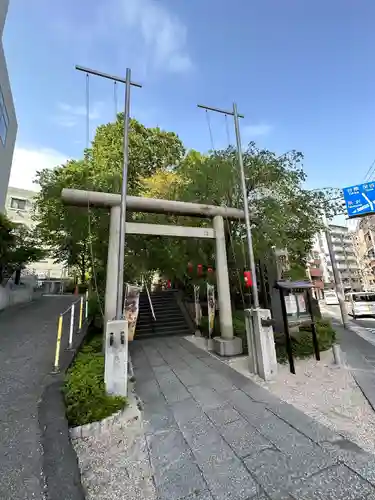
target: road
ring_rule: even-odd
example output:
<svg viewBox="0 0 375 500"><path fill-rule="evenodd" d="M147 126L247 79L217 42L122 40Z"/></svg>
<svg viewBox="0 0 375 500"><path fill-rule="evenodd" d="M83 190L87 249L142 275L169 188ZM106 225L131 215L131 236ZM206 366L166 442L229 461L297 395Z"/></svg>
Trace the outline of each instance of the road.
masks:
<svg viewBox="0 0 375 500"><path fill-rule="evenodd" d="M34 499L38 500L43 499L42 462L38 418L38 403L44 388L51 376L56 339L56 328L58 315L68 308L74 299L73 295L72 296L45 297L23 306L15 307L0 313L0 484L0 500L24 500Z"/></svg>
<svg viewBox="0 0 375 500"><path fill-rule="evenodd" d="M354 319L349 315L349 325L350 329L356 332L358 336L362 338L375 347L375 318L369 317L358 318ZM322 314L332 318L333 320L341 321L341 317L340 310L339 306L327 306L324 304L320 304ZM361 345L363 344L360 342L358 343Z"/></svg>
<svg viewBox="0 0 375 500"><path fill-rule="evenodd" d="M356 381L372 406L375 410L375 318L359 318L354 320L350 316L348 327L344 329L341 325L341 318L339 306L326 306L321 303L321 311L324 316L331 318L335 326L341 348L345 356L346 361L349 366Z"/></svg>

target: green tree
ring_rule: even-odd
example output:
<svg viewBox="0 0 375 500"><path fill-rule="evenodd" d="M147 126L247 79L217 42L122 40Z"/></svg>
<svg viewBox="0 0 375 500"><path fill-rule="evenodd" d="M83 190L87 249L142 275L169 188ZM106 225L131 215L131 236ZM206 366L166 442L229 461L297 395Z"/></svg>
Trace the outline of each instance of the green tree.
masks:
<svg viewBox="0 0 375 500"><path fill-rule="evenodd" d="M272 247L287 248L292 269L304 269L306 257L311 248L314 234L322 228L321 213L323 208L328 215L333 215L338 207L332 202L333 194L330 190L310 191L304 188L306 175L302 167L303 154L293 151L280 157L269 151L257 149L254 143L250 143L243 155L255 255L256 259L262 259L271 254ZM186 201L243 208L243 197L239 174L237 155L234 148L230 147L226 150L213 152L208 157L192 151L169 175L173 175L173 183L169 182L163 172L145 181L146 195L156 197L170 197ZM172 241L159 238L144 243L142 259L150 267L154 266L167 275L181 277L186 275L187 262L191 262L195 268L198 263L208 266L214 264L215 256L212 241L202 241L191 239L178 239ZM226 221L225 223L227 231L227 250L231 271L232 289L239 289L239 276L242 281L242 269L249 267L244 221ZM153 216L145 215L145 219L161 223L196 225L204 226L210 223L205 219L157 215Z"/></svg>
<svg viewBox="0 0 375 500"><path fill-rule="evenodd" d="M16 272L16 282L19 281L21 270L28 264L40 260L46 255L46 251L42 247L38 232L21 224L14 224L4 215L0 213L0 284L4 278L9 276Z"/></svg>
<svg viewBox="0 0 375 500"><path fill-rule="evenodd" d="M70 160L64 165L58 166L51 170L46 169L38 173L37 180L41 188L36 200L34 217L40 230L44 242L51 250L55 259L68 264L71 268L76 269L81 281L85 281L87 274L92 275L93 269L97 271L100 284L103 284L107 255L109 215L105 210L71 207L64 205L61 200L61 192L63 188L72 188L116 193L120 193L123 159L123 115L119 114L115 123L109 123L98 128L90 149L85 150L83 160ZM130 122L129 145L128 195L138 195L143 189L143 178L151 176L160 170L180 163L184 154L184 147L176 134L156 128L147 128L132 118ZM126 250L127 254L125 273L129 280L138 272L133 265L135 253L132 246L132 238L128 238ZM128 220L133 216L129 213Z"/></svg>

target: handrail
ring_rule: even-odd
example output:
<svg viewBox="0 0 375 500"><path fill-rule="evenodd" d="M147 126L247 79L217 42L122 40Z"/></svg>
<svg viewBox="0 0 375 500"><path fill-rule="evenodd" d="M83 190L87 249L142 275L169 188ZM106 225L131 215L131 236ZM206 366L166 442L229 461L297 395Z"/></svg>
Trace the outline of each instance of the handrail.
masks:
<svg viewBox="0 0 375 500"><path fill-rule="evenodd" d="M148 298L150 306L150 307L154 321L156 321L156 317L154 311L154 309L152 303L151 298L147 285L146 280L144 280L144 282Z"/></svg>

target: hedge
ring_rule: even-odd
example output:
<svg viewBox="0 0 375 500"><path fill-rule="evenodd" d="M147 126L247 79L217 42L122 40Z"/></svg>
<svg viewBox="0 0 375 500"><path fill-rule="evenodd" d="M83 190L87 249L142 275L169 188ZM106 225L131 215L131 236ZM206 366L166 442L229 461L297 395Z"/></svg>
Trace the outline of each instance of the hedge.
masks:
<svg viewBox="0 0 375 500"><path fill-rule="evenodd" d="M102 334L91 336L78 354L74 363L68 372L65 379L64 390L67 418L70 426L77 426L101 420L107 417L126 406L127 402L126 398L117 396L106 395L104 381L104 356L102 353Z"/></svg>
<svg viewBox="0 0 375 500"><path fill-rule="evenodd" d="M299 328L299 332L292 335L292 345L293 355L297 358L306 358L314 355L314 350L312 340L311 326L304 326ZM323 320L319 319L316 323L316 327L320 351L326 351L336 342L336 333L329 320ZM244 313L240 309L233 312L233 324L234 334L242 339L243 343L244 353L248 352ZM287 359L285 344L285 336L283 332L275 336L275 345L277 358L279 363L285 363ZM203 317L201 325L202 334L208 337L208 317ZM216 316L213 336L220 336L219 318Z"/></svg>

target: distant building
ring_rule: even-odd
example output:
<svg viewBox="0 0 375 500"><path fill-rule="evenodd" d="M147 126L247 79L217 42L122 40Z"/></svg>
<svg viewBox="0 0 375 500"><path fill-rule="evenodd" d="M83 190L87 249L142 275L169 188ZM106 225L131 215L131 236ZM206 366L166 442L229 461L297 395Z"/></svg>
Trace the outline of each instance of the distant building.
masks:
<svg viewBox="0 0 375 500"><path fill-rule="evenodd" d="M360 291L364 289L363 276L357 254L357 235L344 226L330 225L329 228L331 233L333 250L335 260L343 285L345 291ZM315 236L313 247L308 262L308 271L312 281L318 290L328 289L334 287L334 279L332 266L329 253L327 240L324 232L322 231Z"/></svg>
<svg viewBox="0 0 375 500"><path fill-rule="evenodd" d="M14 105L3 46L2 40L4 27L8 9L9 0L1 0L0 3L0 212L4 212L6 195L8 186L18 126L15 111Z"/></svg>
<svg viewBox="0 0 375 500"><path fill-rule="evenodd" d="M23 224L31 229L35 225L32 219L33 209L33 200L37 192L17 188L9 187L6 199L6 214L11 221L17 224ZM55 263L53 259L47 257L40 261L32 263L27 266L27 270L38 276L41 279L59 279L67 277L67 269L60 263Z"/></svg>
<svg viewBox="0 0 375 500"><path fill-rule="evenodd" d="M370 215L360 219L356 231L356 249L360 266L364 287L365 290L371 290L375 289L375 215Z"/></svg>

